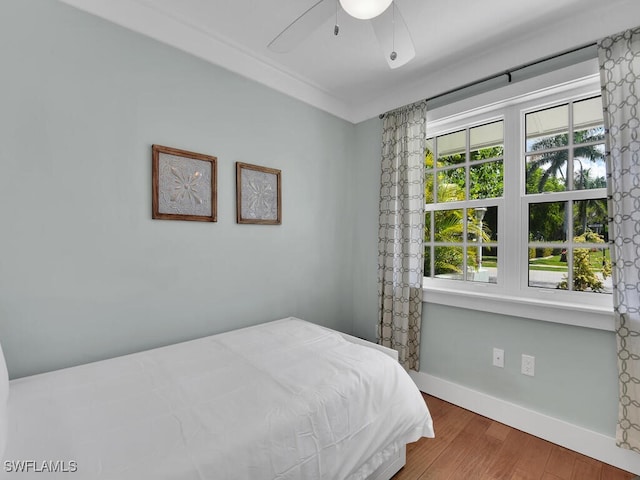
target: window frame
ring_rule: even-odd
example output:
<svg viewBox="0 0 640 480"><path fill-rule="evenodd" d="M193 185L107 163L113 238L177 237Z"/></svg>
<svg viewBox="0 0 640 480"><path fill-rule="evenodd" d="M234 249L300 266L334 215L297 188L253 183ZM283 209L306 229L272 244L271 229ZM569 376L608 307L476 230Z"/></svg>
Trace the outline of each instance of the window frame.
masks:
<svg viewBox="0 0 640 480"><path fill-rule="evenodd" d="M504 120L504 189L502 198L447 202L446 208L472 207L473 203L498 205L498 231L502 239L514 234L518 241L498 241L498 278L496 284L425 277L423 284L424 302L481 310L495 313L605 330L614 330L612 295L528 287L528 204L550 194L525 194L525 114L571 101L597 96L601 94L596 60L526 81L429 111L427 118L427 139L499 120ZM515 200L520 207L507 209L506 205ZM597 189L596 194L606 198L606 189ZM594 196L593 190L580 195ZM561 201L550 195L548 201Z"/></svg>

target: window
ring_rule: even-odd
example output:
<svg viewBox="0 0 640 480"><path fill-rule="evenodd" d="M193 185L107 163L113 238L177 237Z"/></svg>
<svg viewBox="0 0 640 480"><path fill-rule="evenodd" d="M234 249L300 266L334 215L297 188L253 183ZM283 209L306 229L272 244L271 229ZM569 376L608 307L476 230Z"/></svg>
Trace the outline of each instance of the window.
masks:
<svg viewBox="0 0 640 480"><path fill-rule="evenodd" d="M426 243L424 272L427 277L496 283L497 279L498 226L497 222L500 200L503 196L504 123L500 120L428 139L425 160L425 194L426 200L425 237Z"/></svg>
<svg viewBox="0 0 640 480"><path fill-rule="evenodd" d="M509 98L484 107L476 98L474 108L428 118L425 163L425 300L435 302L606 329L612 328L611 268L608 238L603 114L598 81L595 75L590 78Z"/></svg>
<svg viewBox="0 0 640 480"><path fill-rule="evenodd" d="M554 107L525 113L525 152L524 156L525 186L528 217L528 250L529 256L528 287L560 289L574 291L610 294L612 290L609 249L606 243L608 239L606 187L604 156L604 130L601 97L591 98L568 102Z"/></svg>

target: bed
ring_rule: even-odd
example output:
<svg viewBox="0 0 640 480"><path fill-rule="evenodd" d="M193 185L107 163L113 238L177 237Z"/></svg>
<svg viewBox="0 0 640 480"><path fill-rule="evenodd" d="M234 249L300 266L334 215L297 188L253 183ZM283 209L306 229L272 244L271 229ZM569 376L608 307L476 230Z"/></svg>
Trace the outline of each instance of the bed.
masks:
<svg viewBox="0 0 640 480"><path fill-rule="evenodd" d="M431 416L419 391L387 349L296 318L288 318L178 344L52 372L12 380L0 390L0 419L7 438L0 478L24 479L29 478L101 480L141 480L266 479L387 480L404 465L405 444L434 435Z"/></svg>

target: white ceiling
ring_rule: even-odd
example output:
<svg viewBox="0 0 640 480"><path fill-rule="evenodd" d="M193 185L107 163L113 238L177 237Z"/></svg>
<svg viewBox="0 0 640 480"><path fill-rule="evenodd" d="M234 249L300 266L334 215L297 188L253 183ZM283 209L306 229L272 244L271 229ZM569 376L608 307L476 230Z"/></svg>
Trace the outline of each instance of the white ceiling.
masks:
<svg viewBox="0 0 640 480"><path fill-rule="evenodd" d="M282 29L318 0L60 0L193 54L208 61L255 80L354 123L362 121L399 106L440 93L481 78L563 51L595 41L600 37L640 25L640 0L534 0L394 0L404 17L415 43L416 57L407 65L393 70L389 68L369 21L357 20L341 12L339 19L341 30L339 37L333 35L333 18L314 31L291 53L280 54L267 50L267 45Z"/></svg>

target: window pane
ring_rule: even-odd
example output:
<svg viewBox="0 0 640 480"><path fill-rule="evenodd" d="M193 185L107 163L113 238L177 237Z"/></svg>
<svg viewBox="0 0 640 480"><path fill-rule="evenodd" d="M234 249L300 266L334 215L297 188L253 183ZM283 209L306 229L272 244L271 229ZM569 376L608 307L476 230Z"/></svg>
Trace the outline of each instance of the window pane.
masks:
<svg viewBox="0 0 640 480"><path fill-rule="evenodd" d="M489 271L489 283L497 283L498 263L498 247L483 247L482 252L482 261L481 266Z"/></svg>
<svg viewBox="0 0 640 480"><path fill-rule="evenodd" d="M474 242L482 242L486 243L497 242L497 222L498 206L492 206L490 207L478 207L474 209L468 209L467 226L468 240ZM483 235L479 235L481 231Z"/></svg>
<svg viewBox="0 0 640 480"><path fill-rule="evenodd" d="M504 151L503 143L504 145L503 121L500 121L476 127L470 129L470 159L475 160L495 158L503 157Z"/></svg>
<svg viewBox="0 0 640 480"><path fill-rule="evenodd" d="M596 97L589 99L573 103L574 139L574 143L581 143L595 141L604 141L603 109L601 97Z"/></svg>
<svg viewBox="0 0 640 480"><path fill-rule="evenodd" d="M426 277L430 277L432 276L431 267L431 255L432 247L431 247L427 245L425 248L424 261L424 276Z"/></svg>
<svg viewBox="0 0 640 480"><path fill-rule="evenodd" d="M573 219L574 241L597 243L608 241L607 208L607 201L605 197L600 199L593 199L577 201L573 201ZM574 238L576 237L585 237L583 238Z"/></svg>
<svg viewBox="0 0 640 480"><path fill-rule="evenodd" d="M440 242L462 242L464 233L463 214L463 209L456 209L454 210L442 210L434 212L435 217L434 234L435 241Z"/></svg>
<svg viewBox="0 0 640 480"><path fill-rule="evenodd" d="M547 109L527 114L525 117L526 131L526 152L544 150L568 145L568 104L556 107Z"/></svg>
<svg viewBox="0 0 640 480"><path fill-rule="evenodd" d="M568 150L559 150L561 151L552 152L539 155L526 156L526 193L531 194L547 192L554 192L566 190L566 178Z"/></svg>
<svg viewBox="0 0 640 480"><path fill-rule="evenodd" d="M470 171L470 190L469 194L471 199L497 198L503 196L503 161L496 161L494 162L488 162L477 165L471 166Z"/></svg>
<svg viewBox="0 0 640 480"><path fill-rule="evenodd" d="M573 280L571 285L569 285L566 273L559 284L558 288L576 291L612 294L611 268L608 248L577 248L572 250L573 258Z"/></svg>
<svg viewBox="0 0 640 480"><path fill-rule="evenodd" d="M466 150L466 133L465 130L437 137L438 166L441 167L465 162Z"/></svg>
<svg viewBox="0 0 640 480"><path fill-rule="evenodd" d="M435 139L431 138L426 140L425 157L425 168L430 169L434 167L433 157L434 147L434 140Z"/></svg>
<svg viewBox="0 0 640 480"><path fill-rule="evenodd" d="M427 173L425 176L425 203L429 204L434 202L434 175L431 173Z"/></svg>
<svg viewBox="0 0 640 480"><path fill-rule="evenodd" d="M462 247L435 247L434 252L435 253L434 260L434 271L436 277L463 280L463 264L464 260Z"/></svg>
<svg viewBox="0 0 640 480"><path fill-rule="evenodd" d="M574 153L574 189L579 190L598 188L606 188L605 148L604 144L599 144L595 145L587 145L575 148Z"/></svg>
<svg viewBox="0 0 640 480"><path fill-rule="evenodd" d="M425 232L424 241L426 242L430 242L431 240L431 227L432 223L431 221L433 217L433 212L426 212L425 217Z"/></svg>
<svg viewBox="0 0 640 480"><path fill-rule="evenodd" d="M556 248L558 249L551 249L543 255L536 257L532 257L534 251L543 249L529 248L529 261L528 284L531 287L557 289L562 281L566 276L568 270L566 256L567 258L566 249Z"/></svg>
<svg viewBox="0 0 640 480"><path fill-rule="evenodd" d="M497 283L497 248L491 247L482 247L479 245L477 246L468 248L467 259L467 280L486 283Z"/></svg>
<svg viewBox="0 0 640 480"><path fill-rule="evenodd" d="M488 237L491 242L498 242L498 209L497 205L492 207L488 207L483 220L484 224L483 229L485 233Z"/></svg>
<svg viewBox="0 0 640 480"><path fill-rule="evenodd" d="M565 222L566 214L566 202L546 202L544 203L533 203L529 205L529 229L528 234L529 238L529 242L561 242L566 240L566 226Z"/></svg>
<svg viewBox="0 0 640 480"><path fill-rule="evenodd" d="M465 198L465 168L457 168L440 172L438 176L438 202L446 202L464 200Z"/></svg>

